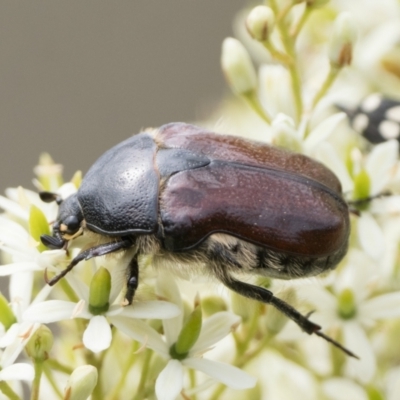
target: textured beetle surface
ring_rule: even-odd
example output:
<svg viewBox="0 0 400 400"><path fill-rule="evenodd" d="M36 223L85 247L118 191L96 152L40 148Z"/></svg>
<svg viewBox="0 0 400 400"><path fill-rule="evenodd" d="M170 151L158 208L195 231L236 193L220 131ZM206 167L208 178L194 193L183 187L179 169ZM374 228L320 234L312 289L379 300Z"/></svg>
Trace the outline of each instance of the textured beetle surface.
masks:
<svg viewBox="0 0 400 400"><path fill-rule="evenodd" d="M305 156L288 152L268 145L249 141L236 137L216 134L195 126L182 123L173 123L134 136L112 148L97 160L86 175L78 192L60 204L58 219L52 228L54 237L44 236L42 241L50 247L65 247L68 240L90 231L109 238L109 243L83 252L67 270L81 260L135 246L137 252L129 267L127 297L130 303L137 287L138 271L136 257L142 254L152 254L154 265L162 267L169 264L187 265L187 269L198 267L211 273L232 289L246 296L270 303L266 290L236 280L232 274L243 272L288 279L315 275L334 268L346 253L349 234L349 213L347 205L342 197L340 183L334 174L321 164ZM278 305L274 304L310 334L320 328L305 319L300 323L292 314ZM51 280L53 285L64 273Z"/></svg>

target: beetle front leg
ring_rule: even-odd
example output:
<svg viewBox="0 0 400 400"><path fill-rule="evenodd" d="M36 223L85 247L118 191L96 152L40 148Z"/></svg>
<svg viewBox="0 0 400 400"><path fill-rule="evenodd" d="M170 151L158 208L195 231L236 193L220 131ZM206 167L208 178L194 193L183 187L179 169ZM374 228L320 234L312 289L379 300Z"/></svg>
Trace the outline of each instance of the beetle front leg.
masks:
<svg viewBox="0 0 400 400"><path fill-rule="evenodd" d="M128 304L128 305L132 304L133 298L137 289L139 280L139 268L137 260L137 256L135 255L130 262L128 266L127 291L126 289L126 291L125 298Z"/></svg>
<svg viewBox="0 0 400 400"><path fill-rule="evenodd" d="M76 266L81 261L104 255L109 254L122 249L126 249L132 246L132 239L124 239L120 241L103 244L93 247L79 253L63 271L49 280L47 276L47 268L45 271L45 280L48 285L52 286L55 284Z"/></svg>
<svg viewBox="0 0 400 400"><path fill-rule="evenodd" d="M245 297L253 299L268 304L272 305L292 320L304 331L309 334L315 334L323 338L347 354L352 357L358 358L356 355L328 336L321 332L321 327L308 319L309 315L305 316L300 313L293 307L284 301L274 296L274 294L268 290L260 287L239 281L229 276L225 275L219 279L221 279L222 283L232 290Z"/></svg>

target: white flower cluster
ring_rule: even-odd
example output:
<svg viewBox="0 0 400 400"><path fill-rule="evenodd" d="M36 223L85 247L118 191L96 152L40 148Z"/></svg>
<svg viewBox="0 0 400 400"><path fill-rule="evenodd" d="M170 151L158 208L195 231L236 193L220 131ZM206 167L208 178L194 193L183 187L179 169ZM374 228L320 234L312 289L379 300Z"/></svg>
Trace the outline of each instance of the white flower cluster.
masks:
<svg viewBox="0 0 400 400"><path fill-rule="evenodd" d="M175 278L168 271L152 271L150 258L140 259L140 287L131 306L124 304L123 294L130 251L84 261L52 287L45 284L44 275L62 272L75 255L89 246L88 239L78 237L68 250L49 250L40 241L40 235L48 235L57 214L57 205L42 202L37 193L22 188L6 190L6 196L0 196L0 244L1 256L0 275L7 290L0 294L0 399L23 399L23 380L28 382L32 400L48 398L104 400L117 398L171 400L180 399L206 399L331 400L398 399L400 388L400 257L400 172L398 139L371 145L347 123L352 113L372 91L393 98L400 90L400 5L396 0L367 1L363 0L269 0L266 4L247 11L236 23L238 39L228 38L223 42L222 67L232 91L251 107L231 98L218 112L219 130L225 133L240 134L308 155L327 165L339 178L352 213L352 231L348 253L336 270L325 277L284 283L270 280L258 281L258 285L267 287L288 303L316 311L312 317L333 338L359 356L360 360L347 357L327 342L304 333L275 309L231 293L221 293L218 285L186 282ZM75 192L82 181L79 172L67 183L62 183L62 168L44 154L35 170L37 189L55 192L63 199ZM375 118L363 117L363 128ZM258 60L261 65L257 74L252 60Z"/></svg>

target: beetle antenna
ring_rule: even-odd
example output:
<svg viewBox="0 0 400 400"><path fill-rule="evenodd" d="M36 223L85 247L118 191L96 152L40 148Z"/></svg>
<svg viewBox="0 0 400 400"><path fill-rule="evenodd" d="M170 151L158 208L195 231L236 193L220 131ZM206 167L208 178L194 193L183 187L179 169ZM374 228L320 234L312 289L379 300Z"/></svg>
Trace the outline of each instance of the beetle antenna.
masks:
<svg viewBox="0 0 400 400"><path fill-rule="evenodd" d="M292 320L304 331L309 334L315 334L323 338L341 350L349 356L359 359L359 357L349 350L344 347L333 339L321 332L321 326L318 325L309 320L310 312L305 317L293 307L284 301L274 296L274 294L267 289L240 281L235 279L230 276L225 274L225 275L219 277L224 284L232 290L243 296L272 305Z"/></svg>

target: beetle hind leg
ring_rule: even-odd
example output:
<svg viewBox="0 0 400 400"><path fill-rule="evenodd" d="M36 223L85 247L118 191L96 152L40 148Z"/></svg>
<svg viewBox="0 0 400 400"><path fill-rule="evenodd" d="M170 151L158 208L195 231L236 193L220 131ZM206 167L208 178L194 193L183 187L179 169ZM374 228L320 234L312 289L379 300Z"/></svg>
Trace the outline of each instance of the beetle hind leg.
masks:
<svg viewBox="0 0 400 400"><path fill-rule="evenodd" d="M219 277L223 284L240 295L268 304L272 305L292 320L304 331L309 334L315 334L323 338L350 356L358 358L356 355L328 336L321 332L321 327L308 319L310 314L304 316L293 307L284 301L274 296L272 292L264 288L260 287L237 280L226 274Z"/></svg>

